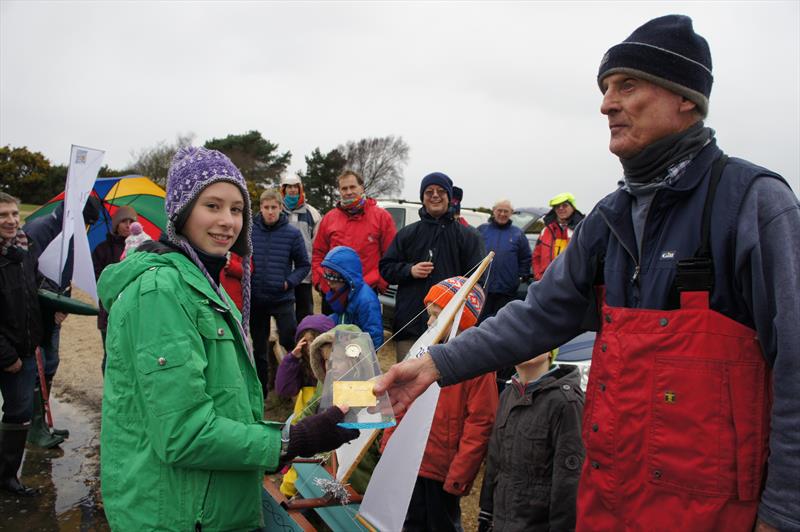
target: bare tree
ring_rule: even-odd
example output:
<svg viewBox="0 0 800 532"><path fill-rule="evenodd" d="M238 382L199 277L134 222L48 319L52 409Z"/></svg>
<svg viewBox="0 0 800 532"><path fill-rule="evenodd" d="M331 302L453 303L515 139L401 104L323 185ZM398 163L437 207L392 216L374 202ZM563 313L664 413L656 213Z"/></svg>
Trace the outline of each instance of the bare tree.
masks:
<svg viewBox="0 0 800 532"><path fill-rule="evenodd" d="M350 141L336 148L347 160L346 168L356 171L364 177L366 194L373 197L385 197L399 194L403 186L403 170L408 161L409 147L401 137L388 136L376 138L367 138L356 141Z"/></svg>
<svg viewBox="0 0 800 532"><path fill-rule="evenodd" d="M160 186L165 187L168 172L170 164L175 153L182 147L191 145L195 137L194 133L188 133L186 134L178 134L174 143L170 144L163 140L153 146L131 153L133 160L129 165L132 170L139 174L149 177Z"/></svg>

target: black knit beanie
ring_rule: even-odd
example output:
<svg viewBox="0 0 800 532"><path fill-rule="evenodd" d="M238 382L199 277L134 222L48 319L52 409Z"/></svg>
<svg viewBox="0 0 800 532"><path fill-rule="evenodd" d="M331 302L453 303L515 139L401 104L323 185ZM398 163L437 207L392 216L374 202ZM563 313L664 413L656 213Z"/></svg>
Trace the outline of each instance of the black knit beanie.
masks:
<svg viewBox="0 0 800 532"><path fill-rule="evenodd" d="M422 180L420 188L420 200L422 201L425 189L429 186L433 185L437 185L445 189L448 196L448 202L453 198L453 182L446 174L439 172L435 172L427 175Z"/></svg>
<svg viewBox="0 0 800 532"><path fill-rule="evenodd" d="M667 15L649 21L635 30L626 40L608 50L601 61L597 79L602 91L602 80L609 75L617 73L627 73L654 83L682 96L695 103L703 118L708 114L709 98L713 82L711 54L707 41L701 36L694 32L691 18L683 15Z"/></svg>

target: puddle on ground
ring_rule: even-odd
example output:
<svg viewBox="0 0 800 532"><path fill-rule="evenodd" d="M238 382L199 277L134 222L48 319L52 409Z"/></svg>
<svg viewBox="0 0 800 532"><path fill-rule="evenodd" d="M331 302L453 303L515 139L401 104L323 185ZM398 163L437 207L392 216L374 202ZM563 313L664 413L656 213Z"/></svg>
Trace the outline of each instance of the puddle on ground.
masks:
<svg viewBox="0 0 800 532"><path fill-rule="evenodd" d="M22 498L0 491L0 530L73 531L89 532L110 530L99 502L98 488L99 460L98 452L99 436L97 421L78 405L61 401L54 397L51 402L56 427L70 430L70 437L56 449L50 450L27 448L20 477L26 485L40 488L42 494L33 498Z"/></svg>

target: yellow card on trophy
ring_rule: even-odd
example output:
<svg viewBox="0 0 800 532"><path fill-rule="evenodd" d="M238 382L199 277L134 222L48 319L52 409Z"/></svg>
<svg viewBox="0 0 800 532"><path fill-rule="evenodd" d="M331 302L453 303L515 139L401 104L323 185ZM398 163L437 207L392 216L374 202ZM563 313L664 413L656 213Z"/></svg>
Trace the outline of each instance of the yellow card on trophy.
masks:
<svg viewBox="0 0 800 532"><path fill-rule="evenodd" d="M335 381L333 384L333 405L347 405L353 407L364 407L375 406L377 402L377 398L372 392L375 383L371 381Z"/></svg>

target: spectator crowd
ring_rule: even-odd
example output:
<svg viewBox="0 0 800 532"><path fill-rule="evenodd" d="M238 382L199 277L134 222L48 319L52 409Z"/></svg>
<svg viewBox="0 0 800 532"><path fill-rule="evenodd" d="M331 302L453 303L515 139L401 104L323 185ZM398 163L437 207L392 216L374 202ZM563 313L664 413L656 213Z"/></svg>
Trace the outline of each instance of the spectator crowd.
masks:
<svg viewBox="0 0 800 532"><path fill-rule="evenodd" d="M317 409L337 330L365 332L377 351L385 342L380 293L397 286L392 331L398 363L377 384L376 392L390 394L400 424L410 401L438 379L442 386L403 530L462 530L459 499L469 493L485 460L485 476L480 492L479 530L656 529L669 523L686 530L800 529L797 450L798 261L798 201L778 174L721 153L712 130L704 126L712 82L710 50L687 16L669 15L646 23L604 56L597 78L611 132L610 148L624 166L621 187L584 216L571 192L553 196L535 247L511 220L514 208L509 199L497 198L488 222L474 229L460 214L463 192L446 173L434 172L421 178L419 220L397 229L391 215L366 194L363 176L348 169L338 176L339 202L324 216L309 203L299 176L283 177L278 188L263 190L254 209L242 174L222 152L184 147L175 155L167 181L167 229L157 242L145 235L131 206L114 210L107 237L92 254L100 301L97 324L103 343L102 489L108 520L114 529L258 529L263 526L259 488L265 471L285 471L280 491L289 498L297 493L291 459L331 450L358 436L358 431L340 426L348 406ZM70 435L44 422L48 393L58 366L60 325L67 314L39 303L40 286L68 296L72 261L67 259L63 287L40 276L37 258L60 231L63 210L21 226L18 200L0 191L0 385L4 404L0 435L0 488L17 496L37 495L18 478L26 444L54 448ZM409 352L489 251L495 254L492 265L467 296L454 340L419 353ZM558 347L583 330L599 330L586 399L576 367L558 363ZM294 401L294 415L283 424L264 423L264 400L273 393ZM351 482L361 490L395 428L389 428L375 441ZM90 200L82 213L87 224L98 218L99 205ZM531 280L526 299L518 301L519 287ZM274 322L278 345L269 346Z"/></svg>

